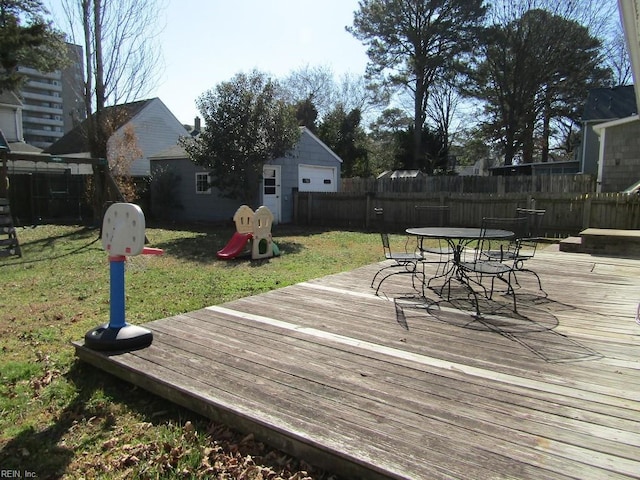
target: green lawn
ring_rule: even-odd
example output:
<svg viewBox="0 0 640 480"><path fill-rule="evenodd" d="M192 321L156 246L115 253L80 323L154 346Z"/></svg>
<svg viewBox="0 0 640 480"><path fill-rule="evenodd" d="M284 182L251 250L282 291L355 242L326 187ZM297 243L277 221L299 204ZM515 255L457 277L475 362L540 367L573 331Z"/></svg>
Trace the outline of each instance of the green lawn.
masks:
<svg viewBox="0 0 640 480"><path fill-rule="evenodd" d="M329 478L329 472L322 472L262 445L250 435L237 433L136 388L76 360L70 341L81 340L87 331L109 320L109 264L96 230L75 226L43 226L17 230L23 256L0 259L0 471L14 470L44 478L271 478L305 479L304 470L310 478ZM379 261L383 255L378 234L304 229L287 226L274 226L273 234L282 256L255 262L248 258L220 262L214 254L232 237L232 228L163 229L147 228L148 245L165 250L164 255L129 257L126 269L126 321L139 325L146 322L259 293Z"/></svg>

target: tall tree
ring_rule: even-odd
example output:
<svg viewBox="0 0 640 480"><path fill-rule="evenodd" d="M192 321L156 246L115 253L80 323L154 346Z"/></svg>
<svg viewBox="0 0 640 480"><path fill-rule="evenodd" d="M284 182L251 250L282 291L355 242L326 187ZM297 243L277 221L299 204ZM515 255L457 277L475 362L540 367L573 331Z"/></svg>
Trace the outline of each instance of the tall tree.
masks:
<svg viewBox="0 0 640 480"><path fill-rule="evenodd" d="M517 155L521 155L523 163L532 163L538 143L541 161L546 161L549 155L552 121L568 119L575 123L579 122L579 108L591 87L602 84L607 77L606 72L598 66L600 61L600 42L589 34L588 30L576 22L540 9L527 11L519 18L505 25L496 24L487 28L482 38L481 61L474 73L475 82L471 89L477 97L486 100L486 111L489 121L486 127L503 146L505 166L512 164Z"/></svg>
<svg viewBox="0 0 640 480"><path fill-rule="evenodd" d="M456 84L456 80L454 76L443 76L432 85L432 92L426 109L427 118L435 127L436 131L440 132L444 146L448 150L454 141L456 133L454 123L458 113L458 107L461 101L462 96Z"/></svg>
<svg viewBox="0 0 640 480"><path fill-rule="evenodd" d="M364 76L346 73L336 80L331 69L326 66L318 66L314 67L307 65L293 71L280 82L282 86L293 103L299 104L302 109L301 117L309 121L311 111L310 104L316 112L316 119L321 120L340 104L347 112L358 108L361 113L366 113L376 102L372 91L367 88ZM307 127L311 126L306 122Z"/></svg>
<svg viewBox="0 0 640 480"><path fill-rule="evenodd" d="M361 111L356 108L348 112L344 108L342 104L338 104L332 111L327 114L318 129L317 136L343 160L341 171L343 177L361 176L366 177L371 173L368 161L368 153L366 147L366 135L361 125Z"/></svg>
<svg viewBox="0 0 640 480"><path fill-rule="evenodd" d="M296 144L300 135L295 113L295 107L284 100L279 84L260 72L254 71L249 74L239 73L229 81L218 84L215 88L204 93L197 100L197 105L206 125L201 135L194 139L183 139L182 144L194 163L207 167L211 173L211 183L224 195L254 206L258 200L259 186L263 165L269 161L286 155Z"/></svg>
<svg viewBox="0 0 640 480"><path fill-rule="evenodd" d="M307 98L307 99L297 102L295 106L296 108L296 117L300 126L304 126L313 132L317 131L316 130L316 121L318 116L318 112L313 102L311 97Z"/></svg>
<svg viewBox="0 0 640 480"><path fill-rule="evenodd" d="M18 90L26 78L18 71L18 67L30 67L45 72L51 72L64 67L68 59L66 46L63 34L54 29L51 23L44 18L48 13L40 0L0 0L0 92ZM3 155L0 167L0 197L7 197L7 177L6 156Z"/></svg>
<svg viewBox="0 0 640 480"><path fill-rule="evenodd" d="M66 17L69 37L72 42L83 46L85 54L85 86L84 91L85 105L88 116L85 132L92 157L106 159L108 165L95 165L93 179L93 201L94 215L100 215L105 201L112 195L109 190L108 164L114 160L116 154L108 151L108 141L121 122L117 116L122 110L106 108L111 105L116 105L143 98L155 84L160 63L159 49L153 41L157 33L157 18L160 8L158 0L63 0L63 6Z"/></svg>
<svg viewBox="0 0 640 480"><path fill-rule="evenodd" d="M43 5L42 0L0 0L0 92L7 90L11 91L19 88L23 82L25 78L18 70L18 66L29 67L45 72L51 72L63 68L68 61L67 50L63 33L55 29L50 21L45 18L49 13Z"/></svg>
<svg viewBox="0 0 640 480"><path fill-rule="evenodd" d="M627 47L621 22L617 22L613 29L611 30L604 43L605 52L604 55L604 61L607 68L611 71L612 75L611 82L612 86L620 86L633 84L633 78L630 57Z"/></svg>
<svg viewBox="0 0 640 480"><path fill-rule="evenodd" d="M478 28L485 12L482 0L360 0L359 10L355 12L353 26L346 29L367 46L368 63L367 74L372 81L386 87L407 89L413 98L413 145L409 168L415 168L424 161L422 136L424 131L430 86L439 75L458 66L472 49Z"/></svg>
<svg viewBox="0 0 640 480"><path fill-rule="evenodd" d="M368 136L369 142L369 163L373 174L376 175L388 170L393 170L404 167L398 161L400 146L399 137L398 133L409 129L412 124L412 119L407 116L406 112L399 108L391 108L383 111L371 125L370 132Z"/></svg>

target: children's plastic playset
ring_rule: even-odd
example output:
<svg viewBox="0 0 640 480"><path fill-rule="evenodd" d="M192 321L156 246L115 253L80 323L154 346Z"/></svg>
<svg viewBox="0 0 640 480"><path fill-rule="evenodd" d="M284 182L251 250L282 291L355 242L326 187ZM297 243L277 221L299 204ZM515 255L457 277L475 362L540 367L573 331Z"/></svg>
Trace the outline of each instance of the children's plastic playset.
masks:
<svg viewBox="0 0 640 480"><path fill-rule="evenodd" d="M252 259L259 259L268 258L279 255L279 247L273 242L271 230L274 218L272 212L265 206L260 207L254 212L248 205L241 205L234 215L233 219L236 226L236 231L225 247L217 252L217 257L221 259L232 259L250 251Z"/></svg>

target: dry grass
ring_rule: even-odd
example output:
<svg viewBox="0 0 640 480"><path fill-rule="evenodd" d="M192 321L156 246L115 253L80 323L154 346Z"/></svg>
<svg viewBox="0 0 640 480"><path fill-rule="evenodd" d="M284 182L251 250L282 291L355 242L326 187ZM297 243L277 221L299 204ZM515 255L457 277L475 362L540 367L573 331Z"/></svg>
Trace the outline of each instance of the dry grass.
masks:
<svg viewBox="0 0 640 480"><path fill-rule="evenodd" d="M76 226L41 226L17 231L24 257L0 258L0 336L0 471L32 472L39 478L178 478L273 479L332 478L331 474L263 445L248 432L237 432L176 406L76 360L70 341L81 339L85 332L109 320L109 273L107 256L98 239L99 231ZM164 256L132 257L127 262L126 284L127 322L139 324L350 269L381 260L379 236L369 233L307 230L276 225L273 236L283 255L258 262L246 258L222 262L214 255L233 234L230 228L176 229L147 228L148 245L165 249Z"/></svg>

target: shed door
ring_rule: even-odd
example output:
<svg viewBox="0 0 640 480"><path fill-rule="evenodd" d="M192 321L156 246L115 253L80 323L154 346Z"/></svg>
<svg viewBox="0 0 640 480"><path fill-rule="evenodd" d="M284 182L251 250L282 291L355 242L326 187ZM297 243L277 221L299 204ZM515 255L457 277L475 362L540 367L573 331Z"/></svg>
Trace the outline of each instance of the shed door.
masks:
<svg viewBox="0 0 640 480"><path fill-rule="evenodd" d="M263 170L262 203L270 210L274 217L273 224L279 224L281 217L281 170L279 165L264 165Z"/></svg>
<svg viewBox="0 0 640 480"><path fill-rule="evenodd" d="M337 181L336 168L332 167L308 165L304 165L300 164L298 171L299 175L298 190L304 192L337 192Z"/></svg>

